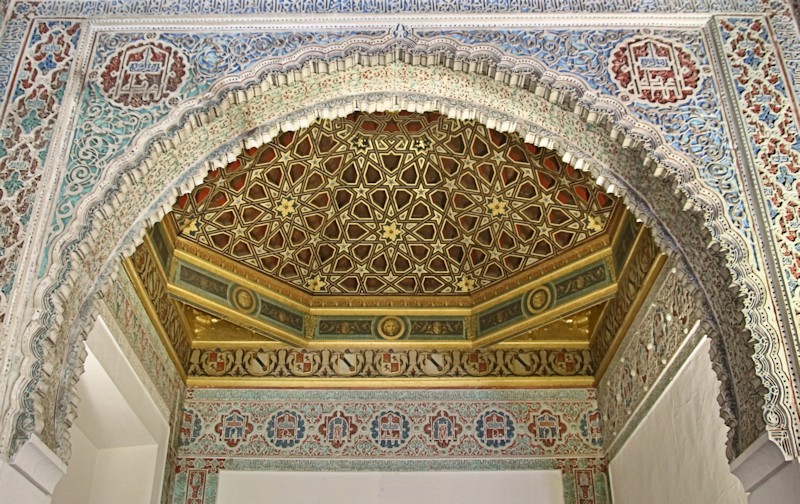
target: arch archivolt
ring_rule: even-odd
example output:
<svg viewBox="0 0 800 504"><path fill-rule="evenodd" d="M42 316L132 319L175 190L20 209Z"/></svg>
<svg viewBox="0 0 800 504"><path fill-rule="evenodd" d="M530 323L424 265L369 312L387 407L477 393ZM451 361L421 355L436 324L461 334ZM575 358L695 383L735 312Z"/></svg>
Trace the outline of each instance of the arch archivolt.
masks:
<svg viewBox="0 0 800 504"><path fill-rule="evenodd" d="M768 391L764 408L769 431L787 453L794 453L794 414L784 401L787 383L767 379L768 375L786 378L777 343L781 341L763 272L754 268L753 248L727 216L726 203L717 190L707 185L692 162L667 144L657 129L629 114L619 100L595 93L577 78L549 79L549 86L532 81L521 88L505 77L481 75L479 65L472 74L433 62L428 66L377 60L370 67L356 63L318 73L319 62L282 74L264 73L266 65L220 82L201 97L176 106L166 119L138 135L126 154L107 167L91 194L82 200L64 234L53 246L53 262L34 297L44 313L53 312L30 326L25 338L47 349L43 360L30 353L29 360L45 361L45 372L34 379L26 369L15 385L20 397L33 386L40 392L35 395L35 431L65 459L69 454L68 426L58 420L74 416L74 386L81 367L80 341L92 313L93 300L116 273L119 261L139 244L147 227L160 220L170 209L175 197L197 185L211 168L224 166L243 150L269 141L280 132L301 128L318 119L344 116L352 111L435 110L454 118L476 120L498 130L516 132L528 142L555 150L577 168L589 171L606 190L623 198L632 211L652 228L661 246L678 258L684 275L703 290L710 318L724 340L727 362L718 369L730 373L736 390L737 419L733 424L743 449L760 433L762 392L754 381L756 369ZM743 295L746 326L756 339L754 371L750 358L754 350L743 331L736 296ZM709 245L710 238L726 252L727 264ZM17 430L30 430L31 425L19 420Z"/></svg>

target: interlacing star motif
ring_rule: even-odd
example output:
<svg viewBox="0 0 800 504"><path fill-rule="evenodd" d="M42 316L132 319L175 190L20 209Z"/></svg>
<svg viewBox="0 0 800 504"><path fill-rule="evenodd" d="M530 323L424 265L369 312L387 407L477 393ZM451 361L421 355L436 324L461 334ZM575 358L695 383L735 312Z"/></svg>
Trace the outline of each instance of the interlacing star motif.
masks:
<svg viewBox="0 0 800 504"><path fill-rule="evenodd" d="M295 159L294 156L293 152L290 150L284 150L279 153L278 158L278 163L281 164L285 164L291 162Z"/></svg>
<svg viewBox="0 0 800 504"><path fill-rule="evenodd" d="M504 216L507 212L508 208L508 203L495 196L491 200L487 205L487 209L489 210L489 214L494 217L500 217Z"/></svg>
<svg viewBox="0 0 800 504"><path fill-rule="evenodd" d="M175 204L175 217L185 238L309 293L369 295L457 294L492 286L547 259L555 251L576 246L604 231L617 205L614 199L599 196L600 188L581 172L568 172L562 158L548 149L531 149L515 134L492 132L476 122L455 120L436 114L378 114L356 113L344 118L320 121L289 135L281 135L261 147L240 156L236 167L225 167Z"/></svg>
<svg viewBox="0 0 800 504"><path fill-rule="evenodd" d="M244 194L239 193L234 196L230 203L230 207L231 206L238 209L246 202L244 195Z"/></svg>
<svg viewBox="0 0 800 504"><path fill-rule="evenodd" d="M247 228L241 226L237 226L234 230L234 238L236 239L245 237L247 234Z"/></svg>
<svg viewBox="0 0 800 504"><path fill-rule="evenodd" d="M294 199L290 197L285 197L281 199L280 203L276 209L281 215L284 218L288 217L295 213L296 209L295 204L296 203Z"/></svg>
<svg viewBox="0 0 800 504"><path fill-rule="evenodd" d="M421 185L413 189L413 191L416 194L418 198L422 199L426 199L428 193L428 189Z"/></svg>
<svg viewBox="0 0 800 504"><path fill-rule="evenodd" d="M293 258L293 254L292 249L288 248L285 248L279 252L279 254L285 263L286 262L291 261Z"/></svg>
<svg viewBox="0 0 800 504"><path fill-rule="evenodd" d="M393 242L397 240L401 235L401 231L398 226L396 222L393 221L383 225L382 230L382 237L389 242Z"/></svg>
<svg viewBox="0 0 800 504"><path fill-rule="evenodd" d="M420 154L427 152L431 145L431 140L426 137L422 137L424 138L419 138L412 140L411 148L417 153Z"/></svg>
<svg viewBox="0 0 800 504"><path fill-rule="evenodd" d="M584 221L588 229L592 231L598 232L603 230L604 224L602 220L590 214Z"/></svg>
<svg viewBox="0 0 800 504"><path fill-rule="evenodd" d="M473 279L465 275L462 275L459 280L456 284L457 289L461 292L470 292L475 289L476 285L476 281Z"/></svg>
<svg viewBox="0 0 800 504"><path fill-rule="evenodd" d="M363 185L360 185L353 190L357 198L366 198L369 189Z"/></svg>
<svg viewBox="0 0 800 504"><path fill-rule="evenodd" d="M397 181L397 177L394 175L390 176L387 176L384 181L384 185L391 191L393 191L395 187L399 185Z"/></svg>
<svg viewBox="0 0 800 504"><path fill-rule="evenodd" d="M339 254L344 254L348 253L351 247L351 244L346 241L342 240L336 244L337 249Z"/></svg>
<svg viewBox="0 0 800 504"><path fill-rule="evenodd" d="M321 168L321 161L318 157L314 156L307 161L307 165L310 170L317 170Z"/></svg>
<svg viewBox="0 0 800 504"><path fill-rule="evenodd" d="M199 230L198 222L197 219L190 219L181 224L181 234L188 236L195 236Z"/></svg>
<svg viewBox="0 0 800 504"><path fill-rule="evenodd" d="M315 275L306 281L306 287L313 292L320 292L327 286L327 282L322 279L319 275Z"/></svg>
<svg viewBox="0 0 800 504"><path fill-rule="evenodd" d="M370 140L364 136L358 135L353 138L351 145L357 152L362 154L368 152L370 148Z"/></svg>

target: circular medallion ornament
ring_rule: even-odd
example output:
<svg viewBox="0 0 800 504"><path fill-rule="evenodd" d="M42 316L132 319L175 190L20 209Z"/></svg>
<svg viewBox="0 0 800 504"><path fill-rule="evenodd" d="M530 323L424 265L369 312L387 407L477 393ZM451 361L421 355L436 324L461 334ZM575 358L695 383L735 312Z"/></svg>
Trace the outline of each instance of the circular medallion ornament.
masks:
<svg viewBox="0 0 800 504"><path fill-rule="evenodd" d="M167 98L179 89L185 79L187 71L184 58L177 48L165 43L154 41L147 41L129 45L119 50L109 59L100 76L100 86L105 95L115 103L134 108L144 107L158 103Z"/></svg>
<svg viewBox="0 0 800 504"><path fill-rule="evenodd" d="M627 96L623 97L659 105L674 104L690 98L699 86L701 80L701 76L696 59L687 49L680 44L669 40L651 36L641 36L625 40L612 50L609 62L610 76Z"/></svg>
<svg viewBox="0 0 800 504"><path fill-rule="evenodd" d="M545 286L540 286L529 292L527 299L527 307L531 314L538 314L549 308L552 298L552 294L549 288Z"/></svg>
<svg viewBox="0 0 800 504"><path fill-rule="evenodd" d="M235 286L230 292L230 299L235 308L240 311L246 313L252 313L256 309L257 299L253 292L241 286Z"/></svg>
<svg viewBox="0 0 800 504"><path fill-rule="evenodd" d="M385 317L379 320L377 324L377 332L380 337L387 340L395 340L404 336L406 331L406 324L401 318L390 316L389 317Z"/></svg>

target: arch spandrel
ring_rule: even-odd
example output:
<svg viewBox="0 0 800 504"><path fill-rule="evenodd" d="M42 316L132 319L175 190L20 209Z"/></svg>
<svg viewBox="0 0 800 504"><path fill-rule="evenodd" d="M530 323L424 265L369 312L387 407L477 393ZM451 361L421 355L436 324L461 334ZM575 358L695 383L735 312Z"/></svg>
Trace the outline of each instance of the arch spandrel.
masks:
<svg viewBox="0 0 800 504"><path fill-rule="evenodd" d="M61 293L70 302L63 306L63 319L69 321L90 315L80 304L108 278L121 252L129 253L139 240L146 224L159 220L177 193L192 187L211 165L223 164L242 149L242 145L258 145L281 131L296 129L318 117L339 116L352 110L437 109L456 118L473 117L498 129L515 130L531 142L557 149L562 155L605 180L604 186L614 185L643 219L650 220L659 215L651 209L671 205L677 211L684 203L679 199L649 205L641 189L656 167L645 167L639 151L623 148L604 126L586 124L593 107L602 113L614 113L615 137L628 137L627 143L642 143L652 155L673 172L682 174L682 189L690 193L690 200L708 213L707 221L717 238L729 250L747 251L746 241L724 217L726 204L699 182L689 160L664 143L656 129L624 113L624 107L613 99L595 97L575 113L561 107L548 91L542 96L477 75L460 73L441 67L424 67L396 64L388 66L358 67L326 75L311 76L287 86L269 88L252 96L232 95L208 113L208 121L189 119L179 132L154 145L149 159L121 177L128 188L98 204L98 198L85 198L77 213L83 217L70 225L69 240L77 236L86 243L77 254L77 264ZM746 270L746 254L728 263L739 277L739 283L752 279L749 316L763 329L763 320L770 318L766 303L763 274ZM151 138L181 124L179 109L133 142L131 154L104 173L104 180L96 187L114 187L123 167L141 153ZM68 338L58 338L65 343L77 341L80 325L75 325ZM94 278L99 271L104 272L93 286L73 279ZM674 248L676 239L668 234L660 236L667 247ZM613 166L638 167L629 173L618 173ZM92 227L78 233L79 223L90 221ZM215 97L222 96L229 81L217 88ZM53 250L61 248L69 239L62 239ZM698 270L703 260L690 261ZM130 214L119 215L120 208L130 210ZM660 185L671 187L673 183L667 179ZM584 88L582 98L593 97ZM580 79L573 79L572 86L579 87ZM106 208L94 215L94 208ZM254 76L238 79L239 84ZM776 364L764 361L769 369ZM165 188L163 180L172 180Z"/></svg>

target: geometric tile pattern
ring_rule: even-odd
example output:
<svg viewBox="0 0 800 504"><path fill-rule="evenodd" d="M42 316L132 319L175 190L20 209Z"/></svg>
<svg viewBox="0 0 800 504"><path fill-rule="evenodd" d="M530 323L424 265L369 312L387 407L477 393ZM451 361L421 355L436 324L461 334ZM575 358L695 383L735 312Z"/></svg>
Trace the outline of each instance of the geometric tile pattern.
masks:
<svg viewBox="0 0 800 504"><path fill-rule="evenodd" d="M212 171L201 185L179 199L173 208L182 236L310 293L347 295L450 294L474 292L497 283L603 233L617 202L601 191L586 174L563 162L555 152L525 144L518 135L503 134L474 121L459 121L434 113L398 113L352 114L342 119L322 120L296 132L286 132L264 146L250 150L223 169Z"/></svg>

